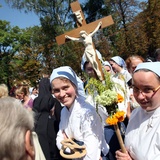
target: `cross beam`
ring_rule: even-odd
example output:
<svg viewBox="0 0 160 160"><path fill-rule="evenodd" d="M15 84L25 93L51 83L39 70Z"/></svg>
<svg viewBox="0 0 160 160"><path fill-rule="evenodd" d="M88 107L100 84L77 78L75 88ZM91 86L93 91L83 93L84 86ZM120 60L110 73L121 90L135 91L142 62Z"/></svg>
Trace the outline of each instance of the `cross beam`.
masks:
<svg viewBox="0 0 160 160"><path fill-rule="evenodd" d="M56 37L57 44L60 45L61 45L72 39L70 39L66 38L66 34L69 37L79 38L80 37L80 33L81 31L85 31L88 35L93 32L100 22L102 23L102 24L99 29L101 29L111 25L114 24L112 17L110 16L105 17L98 20L94 22L92 22L88 24L86 23L83 12L82 13L81 7L78 1L76 1L70 4L72 10L76 17L76 21L78 28L75 29L71 31L65 33L61 35ZM89 61L91 60L92 62L91 63L97 75L100 80L104 80L104 75L102 69L101 62L99 60L95 50L94 44L92 42L92 47L93 49L91 54L93 55L89 58L91 58ZM92 59L91 57L95 57ZM95 66L93 65L96 64Z"/></svg>
<svg viewBox="0 0 160 160"><path fill-rule="evenodd" d="M102 24L101 29L111 25L114 24L113 20L111 16L107 16L107 17L100 19L94 22L90 23L86 25L82 25L82 26L75 29L71 31L67 32L66 33L56 37L56 41L58 45L61 45L67 42L68 40L69 42L69 40L65 38L65 34L66 35L74 37L78 37L77 38L79 37L79 33L81 30L85 30L88 34L92 32L96 27L101 20Z"/></svg>

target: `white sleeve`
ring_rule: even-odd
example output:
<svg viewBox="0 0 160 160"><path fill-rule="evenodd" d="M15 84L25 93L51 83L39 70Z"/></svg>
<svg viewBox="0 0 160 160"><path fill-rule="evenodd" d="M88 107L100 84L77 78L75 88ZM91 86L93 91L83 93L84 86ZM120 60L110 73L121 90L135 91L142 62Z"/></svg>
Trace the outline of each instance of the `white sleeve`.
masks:
<svg viewBox="0 0 160 160"><path fill-rule="evenodd" d="M84 143L86 147L87 153L87 154L84 158L84 160L99 160L101 152L101 140L103 132L102 127L102 125L98 116L90 112L91 113L85 114L84 119L83 121L82 119L82 128L81 128L83 133Z"/></svg>
<svg viewBox="0 0 160 160"><path fill-rule="evenodd" d="M62 135L62 130L59 130L57 135L56 142L58 149L60 150L62 147L61 141L64 140L63 133Z"/></svg>

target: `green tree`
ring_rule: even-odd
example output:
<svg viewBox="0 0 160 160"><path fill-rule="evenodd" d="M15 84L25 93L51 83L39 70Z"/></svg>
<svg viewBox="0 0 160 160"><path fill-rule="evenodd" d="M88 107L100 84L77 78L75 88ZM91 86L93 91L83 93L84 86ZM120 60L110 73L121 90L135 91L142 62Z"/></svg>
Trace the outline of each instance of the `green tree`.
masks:
<svg viewBox="0 0 160 160"><path fill-rule="evenodd" d="M9 22L0 20L0 67L1 65L0 74L0 82L3 83L7 84L10 88L10 81L13 77L9 76L12 74L11 69L12 67L10 63L12 60L14 56L19 50L19 38L21 34L21 30L17 26L12 28Z"/></svg>
<svg viewBox="0 0 160 160"><path fill-rule="evenodd" d="M149 1L145 3L143 1L141 4L143 11L136 16L131 23L129 23L127 27L128 29L127 34L129 41L129 48L131 52L129 53L135 53L143 56L144 57L151 56L149 57L154 57L154 53L156 49L160 47L160 33L159 29L160 25L160 1L150 0Z"/></svg>
<svg viewBox="0 0 160 160"><path fill-rule="evenodd" d="M34 83L39 77L38 76L43 65L42 64L43 62L41 56L40 56L42 52L42 46L37 43L34 43L33 38L34 37L38 37L38 36L34 34L38 33L33 31L37 31L40 29L36 27L25 29L19 29L19 27L11 27L9 22L5 21L0 21L0 66L1 64L0 73L0 82L3 83L7 84L10 89L14 81L26 80L32 82L30 83Z"/></svg>
<svg viewBox="0 0 160 160"><path fill-rule="evenodd" d="M153 53L154 49L159 47L160 42L159 29L159 1L153 0L149 0L146 3L134 0L102 0L98 1L94 0L83 1L82 8L85 12L85 16L88 23L95 20L108 15L112 15L114 21L114 25L106 28L96 34L94 38L94 42L96 47L102 54L105 59L109 58L110 56L119 55L125 58L131 54L137 54L145 56L149 53ZM79 43L69 42L61 46L57 46L55 39L55 37L61 34L73 29L75 26L73 15L70 9L70 3L73 2L72 0L68 1L63 1L57 0L49 1L43 0L39 1L31 0L30 1L26 0L6 0L12 7L29 12L31 11L35 13L40 17L41 27L36 28L28 30L21 38L21 54L19 52L19 56L23 53L25 58L25 54L30 57L28 50L31 54L36 53L34 56L36 60L41 67L37 70L39 74L46 72L51 73L52 69L59 66L64 65L70 65L77 73L81 73L80 65L81 57L84 51L84 46ZM22 38L24 37L28 34L28 38ZM25 59L25 61L30 59L31 58Z"/></svg>
<svg viewBox="0 0 160 160"><path fill-rule="evenodd" d="M100 2L95 0L88 0L84 5L84 9L87 16L88 14L88 20L92 21L100 18L105 16L112 15L114 21L114 25L110 26L102 30L104 31L100 33L98 43L99 41L97 48L101 48L100 50L107 55L105 58L108 58L115 55L119 55L123 57L124 58L128 56L126 55L133 54L135 50L132 46L133 45L131 36L130 31L133 32L131 29L129 24L131 24L134 19L134 18L140 11L139 4L137 0L101 0Z"/></svg>
<svg viewBox="0 0 160 160"><path fill-rule="evenodd" d="M72 62L75 61L75 55L76 55L70 48L74 48L74 44L73 43L61 46L57 46L55 39L55 37L73 28L74 26L73 20L73 15L70 9L70 3L74 0L70 1L64 0L65 1L57 0L49 1L43 0L39 1L31 0L6 0L10 5L11 6L20 10L24 10L27 12L33 11L35 13L40 17L41 27L41 32L38 36L42 36L39 40L39 44L44 47L42 47L41 58L43 59L43 63L46 71L50 72L54 67L62 65L72 65ZM67 58L68 58L72 61L69 63L65 63ZM68 51L69 55L66 53L66 49ZM70 45L71 45L73 46L69 48Z"/></svg>
<svg viewBox="0 0 160 160"><path fill-rule="evenodd" d="M129 28L129 24L132 23L132 22L134 18L139 12L140 8L139 9L139 4L137 0L105 0L105 5L111 8L111 13L113 17L115 23L112 27L111 30L108 31L109 33L111 44L111 50L113 50L113 55L119 55L123 57L123 58L127 57L127 55L133 54L132 50L130 47L132 46L130 41L131 39L129 35L128 35L130 32Z"/></svg>
<svg viewBox="0 0 160 160"><path fill-rule="evenodd" d="M144 29L146 30L144 30L147 36L148 48L148 54L153 57L153 56L155 49L159 48L160 46L160 28L159 30L160 26L160 1L156 0L148 0L148 3L146 4L146 8L142 14L143 15L143 19Z"/></svg>

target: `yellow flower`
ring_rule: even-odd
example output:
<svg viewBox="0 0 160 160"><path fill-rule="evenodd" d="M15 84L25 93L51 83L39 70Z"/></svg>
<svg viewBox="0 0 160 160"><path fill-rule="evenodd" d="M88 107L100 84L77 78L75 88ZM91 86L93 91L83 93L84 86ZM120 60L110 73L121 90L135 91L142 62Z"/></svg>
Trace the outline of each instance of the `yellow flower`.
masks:
<svg viewBox="0 0 160 160"><path fill-rule="evenodd" d="M114 114L115 115L110 116L106 119L106 123L110 125L115 125L119 122L120 122L124 121L124 117L125 113L124 111L119 111Z"/></svg>
<svg viewBox="0 0 160 160"><path fill-rule="evenodd" d="M119 93L117 95L118 99L118 103L120 103L124 101L123 95L122 97Z"/></svg>
<svg viewBox="0 0 160 160"><path fill-rule="evenodd" d="M124 121L124 117L125 113L124 111L120 111L116 112L114 116L118 119L118 122L120 122Z"/></svg>
<svg viewBox="0 0 160 160"><path fill-rule="evenodd" d="M111 116L106 119L106 123L110 125L116 125L118 123L118 119L113 117L114 116Z"/></svg>

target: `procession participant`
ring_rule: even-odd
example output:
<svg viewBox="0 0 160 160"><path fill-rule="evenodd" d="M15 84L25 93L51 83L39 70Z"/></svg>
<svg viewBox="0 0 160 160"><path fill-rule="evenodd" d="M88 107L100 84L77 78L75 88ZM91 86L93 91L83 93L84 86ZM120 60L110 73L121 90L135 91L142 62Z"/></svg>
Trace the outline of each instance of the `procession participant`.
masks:
<svg viewBox="0 0 160 160"><path fill-rule="evenodd" d="M108 61L104 61L103 64L103 66L106 72L110 73L111 78L112 82L121 86L121 89L116 89L118 93L124 97L125 97L123 102L119 103L118 104L118 109L125 112L128 119L129 119L130 115L130 108L128 107L128 103L127 99L129 99L127 94L123 94L125 93L125 83L121 79L114 77L114 72L112 68L112 67ZM105 126L105 138L107 142L109 145L110 149L109 154L108 156L110 160L114 160L116 159L115 154L116 150L120 149L120 146L118 141L117 136L115 132L114 126L106 125ZM126 128L123 121L119 125L121 132L122 138L124 138L124 136Z"/></svg>
<svg viewBox="0 0 160 160"><path fill-rule="evenodd" d="M33 110L35 114L35 125L34 129L38 136L39 141L43 152L47 160L55 160L57 159L62 160L62 158L59 154L59 151L56 145L56 138L58 130L59 130L60 114L62 107L58 101L58 100L53 97L49 78L42 78L39 83L39 93L37 99L36 97L33 103Z"/></svg>
<svg viewBox="0 0 160 160"><path fill-rule="evenodd" d="M96 103L95 98L97 96L97 92L95 91L94 95L92 95L88 93L88 89L86 87L86 101L93 105L96 109L102 120L102 123L104 127L104 134L106 142L108 143L110 148L109 152L107 156L110 160L115 160L115 151L119 149L120 149L120 147L115 131L114 127L107 124L106 125L106 120L108 116L108 114L107 109L103 106L99 104ZM128 97L125 96L128 96L124 94L125 90L125 85L123 81L117 78L113 77L113 71L111 66L107 61L103 61L100 52L97 51L97 55L103 66L102 66L104 73L105 71L105 66L109 66L106 71L110 71L111 80L117 84L117 83L123 88L123 92L121 89L116 88L116 89L120 95L121 94L124 98L125 97L123 102L118 104L118 108L120 111L124 111L126 113L127 117L126 119L129 118L130 114L130 111L128 105ZM96 75L92 66L90 62L89 63L83 54L81 64L81 69L87 74L89 79L92 78L93 78L97 79ZM123 122L122 121L119 125L120 127L122 136L124 137L125 130L125 126ZM89 80L85 83L85 87L89 81Z"/></svg>
<svg viewBox="0 0 160 160"><path fill-rule="evenodd" d="M140 63L135 70L133 76L133 93L135 98L140 105L141 106L137 108L132 112L126 132L125 137L125 139L126 153L122 153L120 150L116 151L116 156L117 160L144 160L142 159L149 160L156 160L160 159L160 149L159 151L160 145L160 95L160 69L159 71L160 66L160 62L143 62L145 63Z"/></svg>
<svg viewBox="0 0 160 160"><path fill-rule="evenodd" d="M126 62L126 65L127 69L131 75L135 72L134 71L138 64L143 63L145 61L144 58L138 55L132 55L128 57L125 62Z"/></svg>
<svg viewBox="0 0 160 160"><path fill-rule="evenodd" d="M123 86L125 87L125 90L127 97L126 101L128 101L127 103L127 107L126 107L128 111L127 112L127 117L124 122L126 126L127 126L129 118L130 118L131 109L129 95L130 97L130 93L129 86L131 86L132 78L131 74L129 73L126 67L126 63L125 63L124 59L119 56L116 56L112 57L109 61L110 65L111 63L112 68L115 73L113 77L117 78L123 81L124 82Z"/></svg>
<svg viewBox="0 0 160 160"><path fill-rule="evenodd" d="M62 146L61 142L67 138L72 139L79 143L84 143L87 153L82 159L85 160L99 160L101 155L101 150L104 156L108 153L109 148L105 141L103 133L103 129L99 115L97 113L95 108L91 105L85 101L85 97L78 91L82 91L83 87L82 82L77 76L75 72L68 66L65 66L54 69L51 75L50 80L53 89L53 93L56 98L65 106L62 110L61 114L61 118L59 131L57 135L57 145L60 150Z"/></svg>
<svg viewBox="0 0 160 160"><path fill-rule="evenodd" d="M31 87L30 89L29 87L30 97L34 100L38 95L38 91L37 87Z"/></svg>
<svg viewBox="0 0 160 160"><path fill-rule="evenodd" d="M31 111L33 106L33 99L30 97L29 92L29 87L27 86L22 86L24 85L17 87L15 91L16 98L20 100L25 108Z"/></svg>
<svg viewBox="0 0 160 160"><path fill-rule="evenodd" d="M110 65L111 63L112 68L115 73L114 77L121 78L119 79L124 79L126 83L130 86L131 84L131 78L132 78L130 73L128 71L126 67L126 63L125 63L124 59L119 56L116 56L112 57L109 61ZM123 78L121 77L122 75L123 77Z"/></svg>
<svg viewBox="0 0 160 160"><path fill-rule="evenodd" d="M35 132L32 131L34 126L34 116L31 112L27 110L22 106L21 102L14 98L7 96L9 97L0 98L0 141L1 139L0 146L0 159L3 160L45 160L43 153L39 144L38 138Z"/></svg>
<svg viewBox="0 0 160 160"><path fill-rule="evenodd" d="M138 55L132 55L128 57L125 62L126 62L126 66L128 70L131 75L132 76L134 72L134 71L138 64L142 63L146 60L142 59L144 58ZM130 100L131 110L135 109L135 108L139 107L139 105L136 101L133 95L133 91L132 84L129 88L130 92Z"/></svg>
<svg viewBox="0 0 160 160"><path fill-rule="evenodd" d="M113 71L112 67L108 61L105 61L102 63L104 68L106 72L110 73L112 77L114 75L114 71Z"/></svg>

